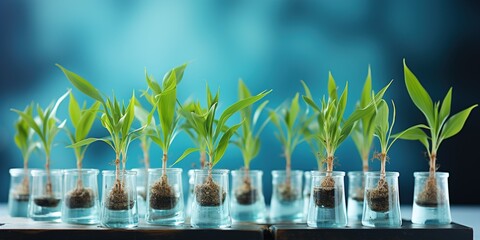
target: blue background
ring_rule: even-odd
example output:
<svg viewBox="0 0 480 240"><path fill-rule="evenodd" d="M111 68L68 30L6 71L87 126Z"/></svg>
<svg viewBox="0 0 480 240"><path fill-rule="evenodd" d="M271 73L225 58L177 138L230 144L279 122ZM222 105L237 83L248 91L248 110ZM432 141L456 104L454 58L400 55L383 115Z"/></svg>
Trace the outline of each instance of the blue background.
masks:
<svg viewBox="0 0 480 240"><path fill-rule="evenodd" d="M300 80L306 80L317 100L326 92L328 71L331 70L340 88L349 81L350 91L347 111L351 112L360 94L369 63L372 68L374 89L379 89L391 80L395 80L386 97L395 99L398 116L396 131L423 122L423 117L410 100L404 86L402 61L403 57L435 100L442 99L449 87L453 85L453 111L455 112L478 102L480 42L480 20L478 3L453 1L377 1L373 0L335 1L49 1L0 1L0 149L0 201L6 201L9 180L8 169L22 166L20 154L13 142L13 123L17 117L9 108L23 109L30 101L37 101L44 107L72 86L54 64L59 63L89 80L104 93L115 93L118 97L127 99L133 90L145 89L144 67L159 80L167 70L185 62L189 62L178 96L181 101L192 98L204 100L206 82L214 89L221 88L220 102L222 110L237 98L237 80L242 77L253 92L272 89L269 107L274 108L301 90ZM476 151L479 129L479 111L475 110L465 126L465 131L442 144L439 154L440 171L450 171L450 196L453 204L480 203L480 195L471 193L470 187L480 160ZM392 148L387 170L400 172L401 202L408 203L412 202L413 172L429 170L421 143L400 141ZM285 168L281 147L273 134L274 128L269 126L262 135L263 147L260 154L252 163L252 168L264 170L264 191L268 202L271 194L271 170ZM106 145L100 143L91 145L84 162L84 168L113 169L114 154ZM350 138L338 149L336 169L344 171L361 170L361 161ZM73 152L63 147L68 143L63 133L57 137L57 146L53 149L52 168L73 168L75 164ZM293 169L312 170L317 166L307 146L302 145L293 153ZM232 169L241 168L242 162L240 151L232 145L218 167ZM138 142L134 142L129 152L128 168L141 167L141 154ZM185 148L192 146L183 133L173 144L171 158L178 157ZM152 167L160 167L160 149L152 144ZM43 154L32 156L30 167L43 168ZM186 170L197 162L197 156L193 156L178 165ZM97 122L91 135L99 137L107 134ZM67 106L65 101L59 115L60 120L66 118ZM78 100L90 100L75 90ZM371 169L379 169L378 160L371 163Z"/></svg>

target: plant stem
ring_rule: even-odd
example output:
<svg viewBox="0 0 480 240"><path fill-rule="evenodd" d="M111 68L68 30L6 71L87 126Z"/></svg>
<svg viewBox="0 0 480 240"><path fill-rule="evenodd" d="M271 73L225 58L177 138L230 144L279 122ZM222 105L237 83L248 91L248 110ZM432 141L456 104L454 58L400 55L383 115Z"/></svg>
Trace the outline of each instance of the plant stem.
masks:
<svg viewBox="0 0 480 240"><path fill-rule="evenodd" d="M333 172L333 164L334 156L330 154L327 157L326 161L327 163L327 172L331 172L329 173Z"/></svg>
<svg viewBox="0 0 480 240"><path fill-rule="evenodd" d="M164 182L167 178L166 172L167 158L167 153L165 152L163 153L162 162L162 179L164 179Z"/></svg>
<svg viewBox="0 0 480 240"><path fill-rule="evenodd" d="M368 172L369 168L368 159L369 161L368 157L369 159L368 153L364 154L362 154L362 168L363 172Z"/></svg>
<svg viewBox="0 0 480 240"><path fill-rule="evenodd" d="M47 177L46 190L46 195L49 196L53 196L52 186L50 172L50 157L48 154L46 157L46 161L45 168Z"/></svg>
<svg viewBox="0 0 480 240"><path fill-rule="evenodd" d="M386 172L386 160L387 156L386 153L383 152L381 153L380 154L381 167L380 174L380 178L383 179L385 178Z"/></svg>
<svg viewBox="0 0 480 240"><path fill-rule="evenodd" d="M249 166L247 166L249 165L245 166L244 173L244 183L246 184L250 184L251 180L250 181L249 170Z"/></svg>
<svg viewBox="0 0 480 240"><path fill-rule="evenodd" d="M22 183L22 185L23 191L24 189L27 194L29 191L29 179L28 164L28 160L26 159L24 159L24 177Z"/></svg>
<svg viewBox="0 0 480 240"><path fill-rule="evenodd" d="M200 152L200 165L201 169L204 169L205 168L206 158L206 152L207 151L203 150L201 151Z"/></svg>
<svg viewBox="0 0 480 240"><path fill-rule="evenodd" d="M285 151L286 165L286 177L285 184L287 187L290 186L291 182L290 175L291 177L291 154L287 151Z"/></svg>
<svg viewBox="0 0 480 240"><path fill-rule="evenodd" d="M119 191L121 191L122 187L122 185L119 178L120 174L120 158L119 153L116 153L115 166L116 167L115 174L115 183L114 188L118 190Z"/></svg>
<svg viewBox="0 0 480 240"><path fill-rule="evenodd" d="M81 175L82 165L82 160L80 159L78 160L77 161L78 178L77 181L77 189L81 189L83 188L82 173Z"/></svg>
<svg viewBox="0 0 480 240"><path fill-rule="evenodd" d="M435 177L436 169L436 152L432 152L432 154L428 157L430 157L429 168L429 176L434 178Z"/></svg>
<svg viewBox="0 0 480 240"><path fill-rule="evenodd" d="M143 154L143 158L146 170L148 170L150 167L150 162L149 153L147 148L147 144L143 141L141 141L141 147Z"/></svg>

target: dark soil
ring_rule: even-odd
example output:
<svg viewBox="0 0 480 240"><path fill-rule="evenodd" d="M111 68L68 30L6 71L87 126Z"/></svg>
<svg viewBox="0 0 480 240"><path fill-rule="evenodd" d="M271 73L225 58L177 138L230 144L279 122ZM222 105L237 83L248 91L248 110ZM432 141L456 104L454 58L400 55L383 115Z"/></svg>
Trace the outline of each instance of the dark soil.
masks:
<svg viewBox="0 0 480 240"><path fill-rule="evenodd" d="M251 185L250 181L247 180L243 182L243 183L240 187L235 190L235 195L237 202L241 205L249 205L254 203L257 201L258 197L257 189L253 188Z"/></svg>
<svg viewBox="0 0 480 240"><path fill-rule="evenodd" d="M105 207L110 210L127 210L133 208L134 204L134 201L130 199L126 191L122 188L117 187L113 187L113 188L109 193L105 203Z"/></svg>
<svg viewBox="0 0 480 240"><path fill-rule="evenodd" d="M168 184L167 178L162 177L161 180L154 183L150 190L150 200L149 198L150 206L151 208L159 210L166 210L173 209L176 205L179 199L178 198L175 193L174 189L169 185Z"/></svg>
<svg viewBox="0 0 480 240"><path fill-rule="evenodd" d="M435 178L430 178L430 176L426 183L425 187L423 191L419 193L416 199L416 204L423 207L436 207L440 204L442 204L442 200L444 199L441 192L436 185L436 181Z"/></svg>
<svg viewBox="0 0 480 240"><path fill-rule="evenodd" d="M325 177L320 186L321 187L314 187L314 191L313 191L315 203L318 207L327 208L334 208L335 206L335 192L336 192L334 179L332 177L326 176L328 177Z"/></svg>
<svg viewBox="0 0 480 240"><path fill-rule="evenodd" d="M280 185L279 185L277 190L279 194L279 198L280 202L289 203L299 199L301 197L300 190L296 189L293 189L290 184L282 184Z"/></svg>
<svg viewBox="0 0 480 240"><path fill-rule="evenodd" d="M57 207L61 200L62 199L55 198L51 196L44 196L40 197L34 198L34 202L37 206L44 207Z"/></svg>
<svg viewBox="0 0 480 240"><path fill-rule="evenodd" d="M368 205L370 209L376 212L385 212L389 211L389 187L387 182L382 178L381 178L378 183L377 187L372 189L367 190L367 199Z"/></svg>
<svg viewBox="0 0 480 240"><path fill-rule="evenodd" d="M90 208L94 206L94 202L95 196L93 190L89 188L75 188L74 190L68 193L67 193L65 201L66 207L73 209L80 208Z"/></svg>
<svg viewBox="0 0 480 240"><path fill-rule="evenodd" d="M356 189L355 189L353 194L352 195L352 199L359 202L363 202L364 200L364 188L358 188Z"/></svg>
<svg viewBox="0 0 480 240"><path fill-rule="evenodd" d="M195 187L195 190L196 200L200 205L201 206L219 206L224 203L226 196L226 192L222 190L221 194L219 185L215 183L211 177L209 177L203 184Z"/></svg>

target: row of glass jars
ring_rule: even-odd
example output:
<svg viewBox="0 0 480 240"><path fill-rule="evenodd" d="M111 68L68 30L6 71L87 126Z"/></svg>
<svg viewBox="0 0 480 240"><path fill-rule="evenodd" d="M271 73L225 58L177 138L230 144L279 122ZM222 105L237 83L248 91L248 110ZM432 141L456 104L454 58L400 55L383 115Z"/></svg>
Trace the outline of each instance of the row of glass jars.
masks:
<svg viewBox="0 0 480 240"><path fill-rule="evenodd" d="M194 227L227 227L231 225L231 221L266 222L267 213L262 190L262 171L232 171L232 189L229 195L228 170L213 170L211 174L211 182L206 184L209 172L205 170L189 170L189 194L186 208L184 205L181 169L167 169L165 173L169 182L162 183L163 169L149 169L147 176L144 169L122 172L117 177L114 171L103 171L103 187L101 204L98 200L97 178L98 170L92 169L52 170L49 177L44 170L32 170L31 195L22 195L20 189L25 180L23 169L10 169L12 178L9 199L10 216L27 216L35 220L53 221L57 220L77 224L101 224L107 227L137 227L139 217L144 217L147 223L162 225L176 225L184 223L185 216L189 216L190 224ZM269 222L305 222L312 227L341 227L347 225L347 214L344 193L343 172L305 172L305 185L302 192L302 182L304 173L300 171L272 171L273 183L273 192L270 207ZM398 173L389 172L382 178L379 173L349 172L348 220L353 223L360 222L367 226L401 226L398 192ZM436 184L439 191L437 205L422 204L418 199L424 190L429 173L415 173L415 192L412 221L421 224L447 224L451 221L448 197L448 173L437 173ZM47 191L49 181L51 191Z"/></svg>

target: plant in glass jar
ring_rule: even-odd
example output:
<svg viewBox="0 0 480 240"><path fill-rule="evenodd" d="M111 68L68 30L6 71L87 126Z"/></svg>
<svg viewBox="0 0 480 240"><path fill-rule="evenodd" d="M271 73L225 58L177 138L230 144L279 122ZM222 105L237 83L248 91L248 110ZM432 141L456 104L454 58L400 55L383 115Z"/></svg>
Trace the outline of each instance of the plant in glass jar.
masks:
<svg viewBox="0 0 480 240"><path fill-rule="evenodd" d="M144 170L138 169L137 176L137 193L140 197L142 202L145 202L147 196L146 191L148 183L146 176L150 167L150 149L152 141L149 135L151 135L155 128L155 124L154 119L149 118L149 112L143 107L139 101L135 101L134 114L141 126L146 126L144 130L140 134L139 138L141 151L142 151L142 161L144 165ZM143 182L143 186L139 185ZM143 213L139 210L141 215Z"/></svg>

